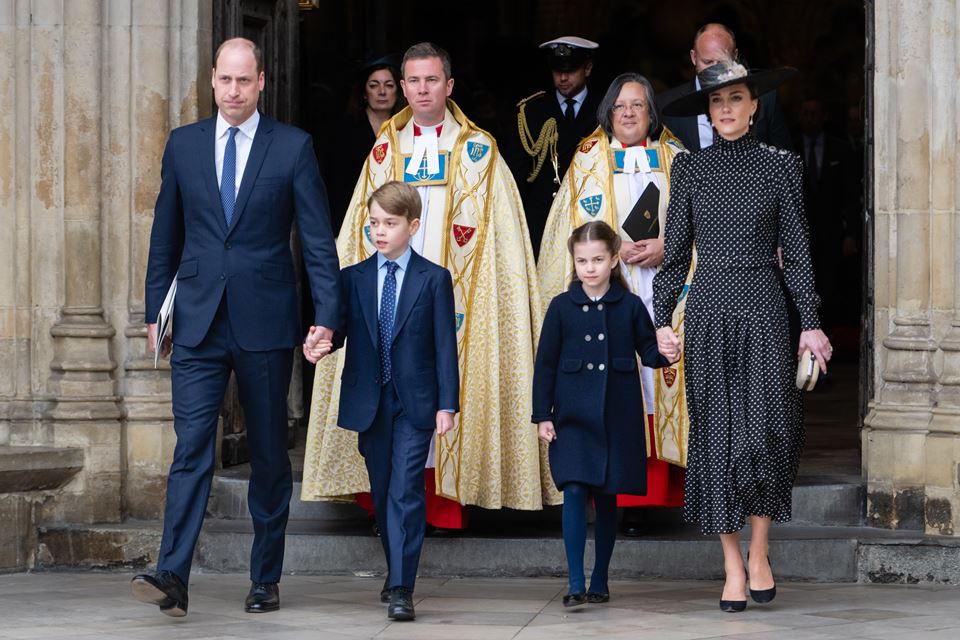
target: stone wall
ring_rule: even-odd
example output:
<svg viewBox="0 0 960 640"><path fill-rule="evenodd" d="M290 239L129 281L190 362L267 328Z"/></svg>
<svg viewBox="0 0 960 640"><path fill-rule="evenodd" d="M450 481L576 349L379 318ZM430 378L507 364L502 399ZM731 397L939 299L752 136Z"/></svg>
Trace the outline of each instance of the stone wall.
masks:
<svg viewBox="0 0 960 640"><path fill-rule="evenodd" d="M163 146L170 128L210 113L211 0L0 0L0 75L0 241L0 445L70 447L84 451L83 469L53 498L42 503L41 521L114 522L126 517L156 518L162 507L162 482L173 449L167 370L155 371L145 351L142 284Z"/></svg>
<svg viewBox="0 0 960 640"><path fill-rule="evenodd" d="M145 348L142 283L163 146L170 128L210 114L211 21L213 0L0 0L0 88L0 286L0 446L74 448L83 450L83 469L61 491L37 504L41 521L96 522L158 518L162 510L163 482L173 449L168 370L155 371ZM863 433L864 470L868 486L868 521L877 526L960 535L960 235L957 216L958 154L959 0L875 1L875 94L875 393Z"/></svg>
<svg viewBox="0 0 960 640"><path fill-rule="evenodd" d="M960 66L960 49L957 41L960 11L957 0L927 0L907 3L896 0L875 1L876 49L874 134L875 142L875 328L876 391L862 436L865 472L868 484L868 522L875 526L926 531L931 534L960 535L960 311L960 255L960 231L957 196L960 168L957 127Z"/></svg>

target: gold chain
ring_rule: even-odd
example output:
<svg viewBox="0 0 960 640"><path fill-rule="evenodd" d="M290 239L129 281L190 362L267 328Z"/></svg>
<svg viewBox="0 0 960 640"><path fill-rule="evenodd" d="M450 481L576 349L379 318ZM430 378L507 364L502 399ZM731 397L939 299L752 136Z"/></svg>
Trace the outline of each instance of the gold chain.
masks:
<svg viewBox="0 0 960 640"><path fill-rule="evenodd" d="M532 183L536 179L549 155L555 176L555 183L559 184L557 149L558 134L557 129L557 123L555 118L548 118L544 123L535 141L525 118L525 108L528 98L518 104L519 109L518 116L518 129L520 138L525 151L529 155L534 159L534 167L526 182Z"/></svg>

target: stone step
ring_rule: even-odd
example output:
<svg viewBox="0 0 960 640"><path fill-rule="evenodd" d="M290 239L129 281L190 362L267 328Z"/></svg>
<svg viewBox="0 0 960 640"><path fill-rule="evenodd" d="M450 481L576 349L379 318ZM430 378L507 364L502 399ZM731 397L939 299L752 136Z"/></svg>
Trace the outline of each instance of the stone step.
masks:
<svg viewBox="0 0 960 640"><path fill-rule="evenodd" d="M866 501L864 486L859 482L844 478L833 478L821 483L799 484L793 489L793 520L795 524L822 526L860 526L863 522ZM248 471L231 469L228 474L217 474L214 479L207 511L208 517L232 520L250 520L247 499L248 481ZM290 507L290 519L295 521L328 520L354 520L366 517L353 503L322 502L305 502L300 500L301 482L295 482ZM657 518L663 520L662 514Z"/></svg>
<svg viewBox="0 0 960 640"><path fill-rule="evenodd" d="M785 525L772 528L771 555L778 578L787 581L830 582L934 582L954 584L960 582L960 540L926 537L914 534L859 527L809 527ZM560 576L567 572L561 537L511 537L431 537L426 540L420 567L421 576ZM69 525L40 528L36 569L86 568L111 569L147 569L154 565L161 534L160 522L148 522L117 525ZM688 528L668 535L618 540L610 573L617 578L718 579L722 577L721 549L716 537L704 537ZM374 535L345 532L341 523L297 522L290 523L286 543L285 572L290 573L381 575L385 569L379 540ZM208 520L198 542L193 570L201 572L246 572L253 535L248 521ZM588 542L587 559L592 557L592 543Z"/></svg>

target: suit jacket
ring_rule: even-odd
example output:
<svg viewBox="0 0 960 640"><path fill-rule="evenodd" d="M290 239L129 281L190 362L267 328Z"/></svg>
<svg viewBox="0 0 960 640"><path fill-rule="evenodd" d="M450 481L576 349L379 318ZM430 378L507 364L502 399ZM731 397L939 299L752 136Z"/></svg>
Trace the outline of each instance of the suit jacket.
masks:
<svg viewBox="0 0 960 640"><path fill-rule="evenodd" d="M170 134L162 160L161 187L155 206L146 279L146 322L154 322L175 273L178 281L173 323L173 343L195 348L205 337L223 296L226 296L230 325L240 348L252 351L292 348L302 343L303 333L299 317L296 277L290 245L291 227L296 220L315 309L314 324L335 328L339 309L338 260L330 226L326 192L319 173L310 135L261 115L241 181L231 225L227 227L221 203L215 165L215 117L175 129Z"/></svg>
<svg viewBox="0 0 960 640"><path fill-rule="evenodd" d="M760 96L757 114L754 119L753 133L758 140L772 146L789 150L793 149L791 136L785 122L785 118L777 103L777 91L771 91ZM695 151L701 149L696 116L684 117L669 116L663 115L663 120L666 125L682 142L688 150ZM689 82L656 95L657 108L662 113L663 106L683 96L693 93L696 89L695 80Z"/></svg>
<svg viewBox="0 0 960 640"><path fill-rule="evenodd" d="M558 139L557 148L559 178L562 179L581 141L597 128L597 112L602 94L591 87L572 124L565 118L553 88L526 103L525 112L529 130L536 140L547 118L556 118ZM533 167L533 160L524 150L517 131L513 133L505 158L510 166L521 194L534 252L538 254L542 235L555 193L560 185L555 182L554 170L549 158L544 163L536 179L531 184L527 179Z"/></svg>
<svg viewBox="0 0 960 640"><path fill-rule="evenodd" d="M434 429L437 410L444 409L459 411L459 375L452 279L448 271L413 252L403 279L397 304L391 348L392 380L406 416L416 429ZM371 427L377 412L380 396L380 374L377 284L377 253L369 258L344 270L340 279L345 317L335 337L335 346L340 347L346 340L347 346L341 384L338 426L361 433Z"/></svg>

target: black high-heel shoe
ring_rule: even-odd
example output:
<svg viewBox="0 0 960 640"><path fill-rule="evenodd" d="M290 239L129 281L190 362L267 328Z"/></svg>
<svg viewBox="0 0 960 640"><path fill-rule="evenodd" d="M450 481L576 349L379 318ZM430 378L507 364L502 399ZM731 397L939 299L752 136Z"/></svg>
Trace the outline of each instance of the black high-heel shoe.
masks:
<svg viewBox="0 0 960 640"><path fill-rule="evenodd" d="M751 587L749 590L751 598L753 601L759 604L766 604L772 602L776 595L776 583L774 586L768 589L759 590L755 590ZM772 564L767 556L767 561L772 573ZM748 553L747 559L749 564L749 551Z"/></svg>
<svg viewBox="0 0 960 640"><path fill-rule="evenodd" d="M720 599L719 604L720 610L727 613L734 613L743 612L746 608L747 604L747 600L726 600Z"/></svg>

